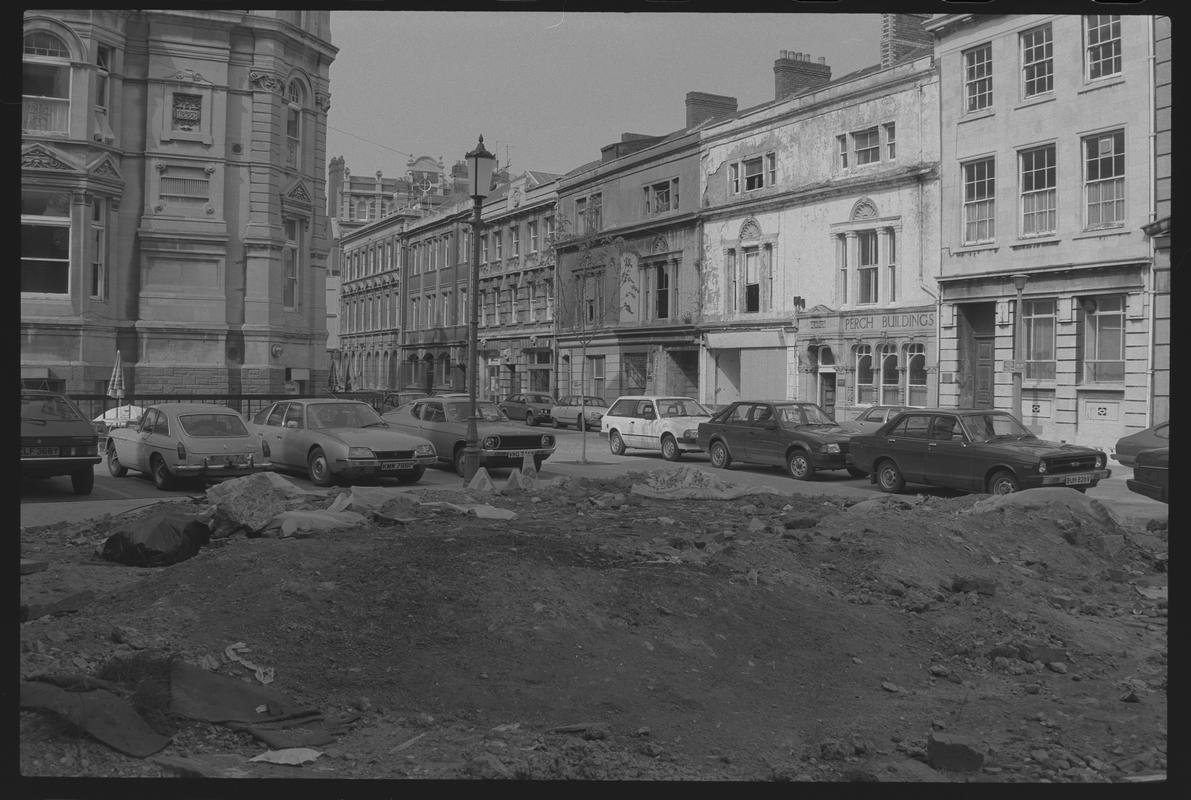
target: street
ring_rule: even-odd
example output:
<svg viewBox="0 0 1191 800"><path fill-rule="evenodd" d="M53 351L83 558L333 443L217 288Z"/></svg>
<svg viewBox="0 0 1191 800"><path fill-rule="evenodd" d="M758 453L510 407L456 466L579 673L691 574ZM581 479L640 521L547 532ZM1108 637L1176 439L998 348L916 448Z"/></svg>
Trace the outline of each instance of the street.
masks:
<svg viewBox="0 0 1191 800"><path fill-rule="evenodd" d="M813 481L796 481L780 469L748 465L734 465L726 472L713 469L705 453L686 453L676 462L667 462L659 453L632 449L622 456L612 455L605 440L596 432L581 433L570 429L556 429L557 450L543 466L541 478L579 475L606 477L629 471L645 471L696 466L717 472L720 477L745 485L766 487L799 494L822 494L863 499L880 494L879 489L865 478L853 478L845 472L819 472ZM40 480L23 479L21 483L22 525L43 524L68 511L62 510L23 508L31 504L67 504L84 502L144 500L148 503L160 499L196 496L205 490L199 483L184 484L171 491L158 491L149 476L131 471L126 478L112 478L103 462L95 466L96 479L92 495L74 496L68 478ZM1132 476L1132 469L1110 461L1113 476L1088 491L1088 495L1104 504L1123 523L1144 526L1149 519L1166 519L1168 505L1128 491L1126 480ZM429 468L421 481L413 487L456 488L462 481L449 467ZM942 497L959 496L956 491L912 485L906 492ZM304 489L317 489L303 474L281 473ZM507 479L509 469L495 469L490 474L495 484L500 485ZM399 486L395 480L379 479L381 485ZM586 434L586 454L583 438Z"/></svg>

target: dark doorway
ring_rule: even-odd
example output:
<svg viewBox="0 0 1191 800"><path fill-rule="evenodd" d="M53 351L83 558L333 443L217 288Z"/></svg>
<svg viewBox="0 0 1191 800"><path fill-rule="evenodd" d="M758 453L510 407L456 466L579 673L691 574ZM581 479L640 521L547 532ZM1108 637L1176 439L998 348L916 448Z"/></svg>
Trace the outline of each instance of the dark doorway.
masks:
<svg viewBox="0 0 1191 800"><path fill-rule="evenodd" d="M819 372L820 391L819 404L833 419L835 415L836 377L834 372Z"/></svg>
<svg viewBox="0 0 1191 800"><path fill-rule="evenodd" d="M959 385L959 407L993 408L995 370L994 372L995 303L991 302L965 303L957 305L958 341L958 368L956 379Z"/></svg>
<svg viewBox="0 0 1191 800"><path fill-rule="evenodd" d="M974 337L975 350L974 369L974 393L972 405L977 408L993 408L994 362L994 341L992 336L980 334Z"/></svg>

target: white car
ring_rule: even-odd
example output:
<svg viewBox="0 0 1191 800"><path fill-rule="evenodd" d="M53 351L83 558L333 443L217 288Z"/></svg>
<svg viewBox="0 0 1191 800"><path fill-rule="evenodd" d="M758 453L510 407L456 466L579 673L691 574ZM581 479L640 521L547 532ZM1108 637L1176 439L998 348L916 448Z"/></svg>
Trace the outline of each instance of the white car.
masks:
<svg viewBox="0 0 1191 800"><path fill-rule="evenodd" d="M608 437L610 452L620 456L628 448L659 451L666 460L675 461L685 452L700 452L697 437L699 424L710 419L711 411L692 398L667 395L631 395L618 397L600 420L601 434Z"/></svg>

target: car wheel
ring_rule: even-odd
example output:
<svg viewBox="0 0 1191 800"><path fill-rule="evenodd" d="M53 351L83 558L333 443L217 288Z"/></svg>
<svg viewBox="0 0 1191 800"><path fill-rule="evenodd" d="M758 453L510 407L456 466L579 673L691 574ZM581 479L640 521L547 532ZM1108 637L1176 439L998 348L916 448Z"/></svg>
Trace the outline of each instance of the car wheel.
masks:
<svg viewBox="0 0 1191 800"><path fill-rule="evenodd" d="M904 479L897 465L892 460L883 460L877 465L876 470L877 482L880 489L885 492L894 493L901 491L904 487L905 483Z"/></svg>
<svg viewBox="0 0 1191 800"><path fill-rule="evenodd" d="M609 432L609 445L611 453L617 455L623 455L626 449L623 440L618 431L614 430Z"/></svg>
<svg viewBox="0 0 1191 800"><path fill-rule="evenodd" d="M1019 489L1018 481L1012 473L1006 470L1000 470L993 474L989 479L987 488L989 494L1000 495L1012 493Z"/></svg>
<svg viewBox="0 0 1191 800"><path fill-rule="evenodd" d="M537 425L538 421L532 410L526 411L525 421L527 426L533 427Z"/></svg>
<svg viewBox="0 0 1191 800"><path fill-rule="evenodd" d="M576 419L576 429L580 432L586 431L587 427L585 421L581 415Z"/></svg>
<svg viewBox="0 0 1191 800"><path fill-rule="evenodd" d="M120 463L118 457L114 444L109 443L106 452L106 460L109 473L114 477L120 478L127 476L127 468Z"/></svg>
<svg viewBox="0 0 1191 800"><path fill-rule="evenodd" d="M418 482L423 476L425 472L425 467L421 465L417 465L412 470L400 472L396 477L399 483L404 484L412 484Z"/></svg>
<svg viewBox="0 0 1191 800"><path fill-rule="evenodd" d="M804 450L794 450L787 456L787 468L791 476L799 480L812 480L815 474L815 468L808 455Z"/></svg>
<svg viewBox="0 0 1191 800"><path fill-rule="evenodd" d="M152 457L150 465L152 476L156 487L160 490L169 490L173 488L175 483L173 477L169 471L168 467L161 456L156 454Z"/></svg>
<svg viewBox="0 0 1191 800"><path fill-rule="evenodd" d="M328 460L324 452L321 448L316 447L311 452L308 459L308 471L309 479L317 486L323 487L330 486L333 482Z"/></svg>
<svg viewBox="0 0 1191 800"><path fill-rule="evenodd" d="M848 474L854 478L862 478L867 477L868 473L866 471L853 467L848 467L847 470Z"/></svg>
<svg viewBox="0 0 1191 800"><path fill-rule="evenodd" d="M709 452L710 461L713 466L717 468L724 469L728 468L731 463L731 457L726 446L723 442L717 440L711 444Z"/></svg>
<svg viewBox="0 0 1191 800"><path fill-rule="evenodd" d="M87 495L91 494L94 483L94 472L93 467L89 465L85 468L81 468L70 474L73 493L77 495Z"/></svg>
<svg viewBox="0 0 1191 800"><path fill-rule="evenodd" d="M458 476L463 477L465 476L465 447L461 445L454 451L453 460L454 468Z"/></svg>
<svg viewBox="0 0 1191 800"><path fill-rule="evenodd" d="M677 442L673 436L669 434L664 434L661 440L661 448L662 456L665 460L672 461L676 461L680 458L681 452L679 449Z"/></svg>

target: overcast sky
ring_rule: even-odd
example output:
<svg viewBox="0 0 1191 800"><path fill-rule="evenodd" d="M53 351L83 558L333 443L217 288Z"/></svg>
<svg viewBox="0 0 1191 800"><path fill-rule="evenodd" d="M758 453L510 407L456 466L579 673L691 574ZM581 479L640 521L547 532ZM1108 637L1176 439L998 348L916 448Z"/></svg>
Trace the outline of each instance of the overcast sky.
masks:
<svg viewBox="0 0 1191 800"><path fill-rule="evenodd" d="M477 135L515 175L527 169L563 173L599 157L599 148L619 139L621 133L666 134L685 126L685 95L692 90L736 97L742 109L774 99L773 63L783 49L826 58L834 78L879 62L880 14L805 14L702 13L362 11L331 11L331 42L340 50L330 69L331 108L328 117L328 158L342 155L353 174L400 177L410 155L442 157L448 167L476 145Z"/></svg>

